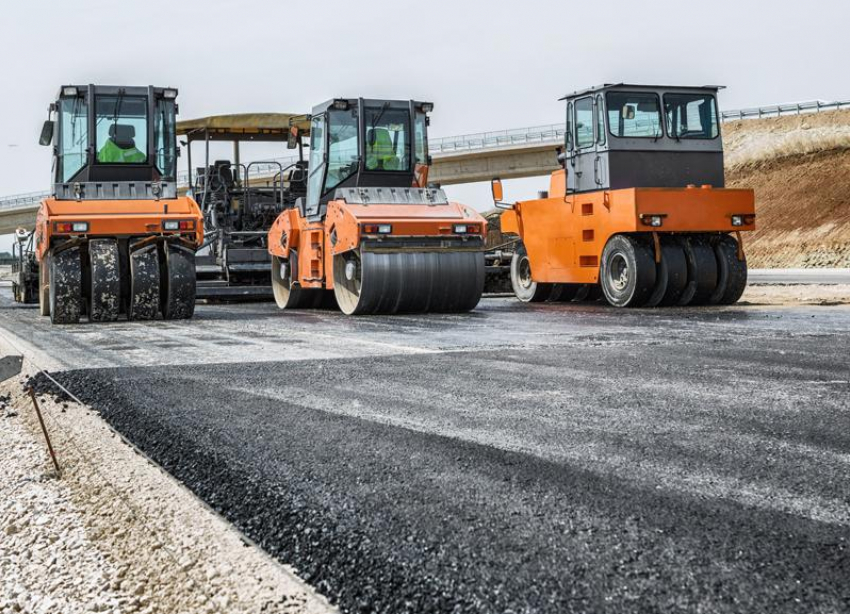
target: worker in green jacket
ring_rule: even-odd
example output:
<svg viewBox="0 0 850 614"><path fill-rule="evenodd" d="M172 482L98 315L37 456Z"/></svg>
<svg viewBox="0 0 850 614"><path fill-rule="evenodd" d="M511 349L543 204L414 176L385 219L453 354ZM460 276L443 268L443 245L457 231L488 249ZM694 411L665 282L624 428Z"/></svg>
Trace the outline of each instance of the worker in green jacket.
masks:
<svg viewBox="0 0 850 614"><path fill-rule="evenodd" d="M147 158L146 154L136 148L134 139L135 135L135 129L133 125L112 124L109 129L109 137L98 153L98 162L107 163L141 163L145 162Z"/></svg>

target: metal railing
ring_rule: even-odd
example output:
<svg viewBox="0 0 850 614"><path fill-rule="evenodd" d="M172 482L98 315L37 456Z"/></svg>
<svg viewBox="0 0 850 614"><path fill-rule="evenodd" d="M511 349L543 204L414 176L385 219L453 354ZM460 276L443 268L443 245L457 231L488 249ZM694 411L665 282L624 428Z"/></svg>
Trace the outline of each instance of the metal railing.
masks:
<svg viewBox="0 0 850 614"><path fill-rule="evenodd" d="M789 115L799 115L833 110L850 109L850 100L836 101L824 101L817 100L810 101L744 109L722 112L722 122L735 121L745 119L756 119L768 117L775 117Z"/></svg>
<svg viewBox="0 0 850 614"><path fill-rule="evenodd" d="M43 191L41 192L33 192L21 194L0 198L0 210L9 209L22 209L36 205L44 198L49 195L49 192Z"/></svg>
<svg viewBox="0 0 850 614"><path fill-rule="evenodd" d="M429 140L429 153L437 155L459 152L476 151L534 144L557 144L564 141L565 131L563 124L550 124L524 128L476 133L449 137L433 138ZM817 100L727 111L721 113L721 120L725 122L791 115L799 115L833 110L850 109L850 100L834 101L822 101ZM31 207L38 204L50 192L33 192L0 198L0 211L11 209ZM259 164L252 167L252 174L256 168L257 177L271 176L279 170L278 163L286 167L295 162L297 158L293 155L270 159L266 165ZM182 187L189 185L189 171L181 171L177 178L178 185ZM197 173L193 170L191 178L196 179Z"/></svg>
<svg viewBox="0 0 850 614"><path fill-rule="evenodd" d="M563 140L565 135L565 128L563 124L550 124L547 125L516 129L477 133L464 135L429 139L429 152L435 154L505 147L506 146L554 142L559 142Z"/></svg>

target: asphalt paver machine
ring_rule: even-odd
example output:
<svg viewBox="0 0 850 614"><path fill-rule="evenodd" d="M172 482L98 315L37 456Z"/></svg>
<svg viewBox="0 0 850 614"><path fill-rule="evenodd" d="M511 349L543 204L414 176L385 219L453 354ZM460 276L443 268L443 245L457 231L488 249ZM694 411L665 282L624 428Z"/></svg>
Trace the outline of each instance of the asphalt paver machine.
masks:
<svg viewBox="0 0 850 614"><path fill-rule="evenodd" d="M306 165L300 147L297 155L264 160L243 161L246 145L288 143L291 129L309 130L308 116L280 113L255 113L213 116L178 122L177 132L186 148L191 181L191 193L199 204L203 213L206 233L204 243L197 254L198 298L217 300L271 299L271 258L268 248L268 232L279 214L307 192ZM211 148L225 142L232 146L232 157L225 159L212 159ZM203 144L204 165L192 167L193 145ZM283 145L281 154L287 152Z"/></svg>

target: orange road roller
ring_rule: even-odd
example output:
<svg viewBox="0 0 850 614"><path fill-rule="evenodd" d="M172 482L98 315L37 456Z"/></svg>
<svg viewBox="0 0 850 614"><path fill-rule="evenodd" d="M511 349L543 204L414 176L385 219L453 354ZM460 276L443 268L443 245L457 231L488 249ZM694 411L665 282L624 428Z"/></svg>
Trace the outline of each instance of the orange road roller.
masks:
<svg viewBox="0 0 850 614"><path fill-rule="evenodd" d="M727 305L737 302L747 285L747 268L741 233L755 229L754 191L747 189L725 189L722 145L717 98L718 87L676 87L617 84L591 88L565 97L567 112L565 145L557 157L562 168L551 175L549 193L541 193L539 199L503 204L501 181L493 180L493 196L502 212L501 232L519 235L520 242L511 263L511 281L516 297L525 302L585 300L603 296L614 307L694 305Z"/></svg>
<svg viewBox="0 0 850 614"><path fill-rule="evenodd" d="M427 186L429 162L427 132L431 102L362 99L333 99L313 109L309 130L309 154L306 195L281 213L270 230L268 243L272 261L272 287L279 308L288 309L337 305L345 314L379 314L470 311L478 304L483 291L485 275L484 243L486 220L472 208L449 201L442 189ZM289 146L298 148L306 134L293 125Z"/></svg>
<svg viewBox="0 0 850 614"><path fill-rule="evenodd" d="M177 90L168 87L63 86L42 130L40 144L54 146L52 195L43 201L36 216L35 250L39 266L39 298L41 315L49 315L53 323L76 323L85 314L90 321L115 321L123 314L130 320L190 318L195 306L195 252L203 237L202 218L198 206L190 197L177 197L175 119Z"/></svg>

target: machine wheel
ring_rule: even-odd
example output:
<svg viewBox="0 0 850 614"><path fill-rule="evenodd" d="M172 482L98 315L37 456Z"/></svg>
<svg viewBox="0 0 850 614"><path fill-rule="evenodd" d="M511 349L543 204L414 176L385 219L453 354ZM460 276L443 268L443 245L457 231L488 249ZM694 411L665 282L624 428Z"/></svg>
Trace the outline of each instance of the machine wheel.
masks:
<svg viewBox="0 0 850 614"><path fill-rule="evenodd" d="M674 242L662 239L661 248L662 257L661 262L656 265L656 283L653 293L647 301L645 306L668 306L678 304L687 286L688 278L688 270L685 255L681 246Z"/></svg>
<svg viewBox="0 0 850 614"><path fill-rule="evenodd" d="M574 300L583 287L581 284L574 284L558 283L553 285L548 300L550 302L570 302Z"/></svg>
<svg viewBox="0 0 850 614"><path fill-rule="evenodd" d="M39 311L41 316L50 316L50 301L49 272L49 253L47 253L39 264Z"/></svg>
<svg viewBox="0 0 850 614"><path fill-rule="evenodd" d="M738 260L738 241L729 235L723 235L715 242L714 247L718 268L718 281L716 289L708 300L708 304L730 305L735 303L739 300L747 285L748 270L746 260Z"/></svg>
<svg viewBox="0 0 850 614"><path fill-rule="evenodd" d="M484 254L480 252L376 252L362 250L335 255L333 260L334 292L339 308L347 315L362 314L424 313L429 312L452 313L470 311L476 307L483 292L485 276Z"/></svg>
<svg viewBox="0 0 850 614"><path fill-rule="evenodd" d="M619 307L637 307L645 304L654 290L656 279L656 267L652 253L649 247L634 237L623 235L614 235L607 243L603 251L600 272L600 283L606 299L611 305Z"/></svg>
<svg viewBox="0 0 850 614"><path fill-rule="evenodd" d="M51 254L49 260L49 310L52 324L66 324L79 322L82 310L82 270L80 248L76 246Z"/></svg>
<svg viewBox="0 0 850 614"><path fill-rule="evenodd" d="M195 304L196 288L195 254L191 249L178 244L166 243L164 247L165 261L164 289L161 290L161 308L164 319L188 319L193 316Z"/></svg>
<svg viewBox="0 0 850 614"><path fill-rule="evenodd" d="M161 273L158 247L154 242L135 250L131 243L129 256L130 267L129 297L127 307L127 316L129 320L149 320L156 319L160 310Z"/></svg>
<svg viewBox="0 0 850 614"><path fill-rule="evenodd" d="M717 263L713 247L700 236L684 238L682 242L688 269L688 284L679 301L678 305L702 305L707 304L718 284Z"/></svg>
<svg viewBox="0 0 850 614"><path fill-rule="evenodd" d="M276 256L272 256L271 266L272 284L273 291L277 306L281 309L292 309L315 308L326 305L329 292L321 289L306 289L292 283L292 271L298 268L297 252L292 251L290 259L282 259Z"/></svg>
<svg viewBox="0 0 850 614"><path fill-rule="evenodd" d="M87 298L88 316L90 321L95 322L115 321L119 318L121 301L120 282L121 284L119 254L117 242L113 239L91 239L88 245L89 250L90 276L91 281Z"/></svg>
<svg viewBox="0 0 850 614"><path fill-rule="evenodd" d="M574 299L575 302L595 302L604 297L602 289L599 284L582 284L578 286Z"/></svg>
<svg viewBox="0 0 850 614"><path fill-rule="evenodd" d="M534 282L533 279L530 262L526 248L521 243L512 257L510 273L511 275L511 282L514 293L518 299L524 302L543 302L550 298L554 288L555 284Z"/></svg>

